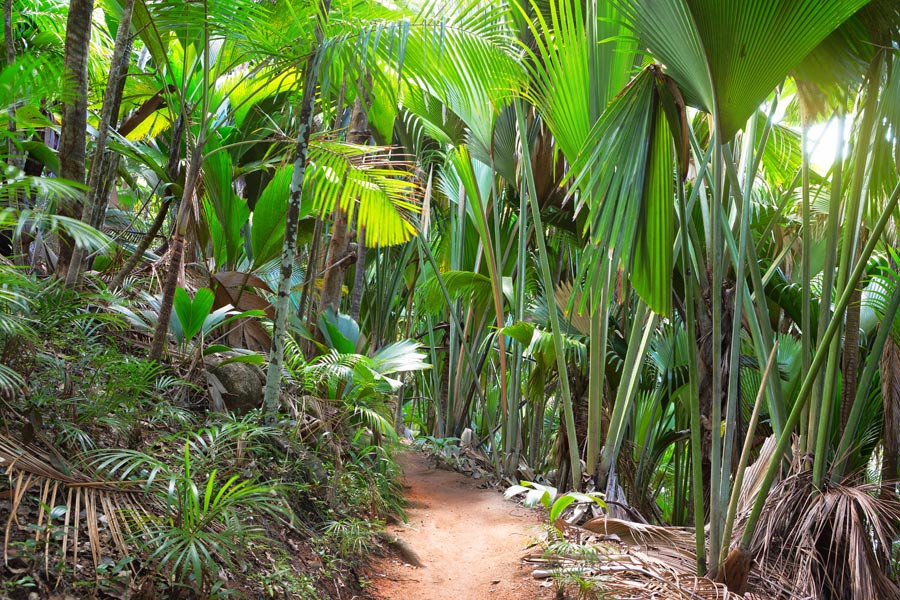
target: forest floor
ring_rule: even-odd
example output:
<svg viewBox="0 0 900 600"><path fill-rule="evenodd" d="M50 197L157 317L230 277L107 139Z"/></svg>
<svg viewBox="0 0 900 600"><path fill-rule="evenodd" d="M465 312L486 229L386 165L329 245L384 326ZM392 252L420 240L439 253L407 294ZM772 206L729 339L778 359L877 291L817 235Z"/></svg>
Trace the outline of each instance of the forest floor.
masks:
<svg viewBox="0 0 900 600"><path fill-rule="evenodd" d="M377 559L371 565L368 574L373 595L380 600L434 600L455 599L478 600L546 600L554 597L554 589L540 586L520 560L541 533L542 514L507 500L494 488L458 473L435 468L432 460L420 453L407 451L398 454L396 459L404 467L408 523L389 526L387 533L400 538L424 565L416 567L395 559Z"/></svg>

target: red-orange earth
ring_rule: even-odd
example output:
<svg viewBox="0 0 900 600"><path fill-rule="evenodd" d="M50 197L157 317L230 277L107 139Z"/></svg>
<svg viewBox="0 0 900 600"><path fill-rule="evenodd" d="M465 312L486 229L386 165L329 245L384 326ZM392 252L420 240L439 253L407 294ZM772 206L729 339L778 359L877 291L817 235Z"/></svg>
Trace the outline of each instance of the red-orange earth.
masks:
<svg viewBox="0 0 900 600"><path fill-rule="evenodd" d="M396 458L404 469L408 502L408 523L388 527L387 532L403 540L425 566L416 568L397 559L377 559L371 564L368 574L374 597L380 600L549 600L555 596L553 587L541 587L541 582L532 578L531 571L521 560L541 533L542 514L505 499L498 490L478 488L479 481L454 472L434 468L425 456L414 452L402 452Z"/></svg>

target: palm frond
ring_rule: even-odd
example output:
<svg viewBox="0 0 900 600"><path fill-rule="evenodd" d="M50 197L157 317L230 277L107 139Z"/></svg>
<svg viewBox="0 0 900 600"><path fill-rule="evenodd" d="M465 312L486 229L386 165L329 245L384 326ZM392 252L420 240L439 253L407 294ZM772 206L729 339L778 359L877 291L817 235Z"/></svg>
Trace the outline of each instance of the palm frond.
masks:
<svg viewBox="0 0 900 600"><path fill-rule="evenodd" d="M336 204L351 213L358 209L358 231L365 230L367 247L388 246L406 242L414 237L416 230L413 220L421 210L417 200L418 190L409 167L392 155L389 148L357 145L335 141L317 140L310 148L310 158L313 169L308 175L313 191L314 205L319 212L330 213Z"/></svg>

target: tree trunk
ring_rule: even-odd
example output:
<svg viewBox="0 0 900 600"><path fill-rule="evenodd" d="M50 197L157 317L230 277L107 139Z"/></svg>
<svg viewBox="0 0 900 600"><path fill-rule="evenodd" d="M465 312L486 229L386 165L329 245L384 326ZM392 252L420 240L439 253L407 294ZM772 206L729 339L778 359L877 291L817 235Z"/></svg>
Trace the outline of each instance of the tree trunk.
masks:
<svg viewBox="0 0 900 600"><path fill-rule="evenodd" d="M19 138L15 121L15 106L10 106L7 111L8 119L7 162L11 168L20 169L24 167L24 156L19 156L17 144ZM12 26L12 0L4 0L4 23L5 57L7 66L11 66L15 62L16 56ZM22 236L16 232L10 232L12 248L12 257L15 265L24 266L26 262L26 249L23 243ZM15 208L20 208L19 203L21 196L18 192L13 192L10 204Z"/></svg>
<svg viewBox="0 0 900 600"><path fill-rule="evenodd" d="M897 478L898 464L898 453L900 453L900 348L892 338L888 337L882 352L880 366L883 408L883 439L884 457L882 465L882 480L881 497L891 497L895 492L895 482Z"/></svg>
<svg viewBox="0 0 900 600"><path fill-rule="evenodd" d="M15 61L15 51L14 40L12 32L12 0L5 0L4 5L4 25L5 55L6 65L11 66ZM10 106L7 111L8 117L8 130L10 134L7 144L7 152L10 161L16 156L16 125L14 120L15 116L15 106Z"/></svg>
<svg viewBox="0 0 900 600"><path fill-rule="evenodd" d="M348 213L339 204L334 207L333 216L332 232L329 244L328 257L325 268L319 310L324 311L330 308L335 312L339 312L341 296L350 238L350 233Z"/></svg>
<svg viewBox="0 0 900 600"><path fill-rule="evenodd" d="M202 128L200 136L193 150L186 175L184 190L176 222L176 227L171 246L170 261L166 280L163 289L163 293L157 322L150 350L150 359L157 361L161 358L167 342L168 330L173 304L181 267L187 227L191 213L192 200L199 177L204 143Z"/></svg>
<svg viewBox="0 0 900 600"><path fill-rule="evenodd" d="M358 239L357 256L351 303L351 310L350 314L353 319L358 322L361 302L361 297L365 287L365 264L367 249L365 241L365 227L361 226L359 229Z"/></svg>
<svg viewBox="0 0 900 600"><path fill-rule="evenodd" d="M339 312L341 296L345 272L349 263L350 243L349 211L338 203L334 208L334 219L323 283L320 312L330 308L335 312ZM354 144L363 144L369 139L368 118L363 101L358 94L351 114L348 141Z"/></svg>
<svg viewBox="0 0 900 600"><path fill-rule="evenodd" d="M165 197L155 219L150 228L142 238L135 250L109 284L110 289L115 289L121 287L125 279L142 259L143 255L160 231L164 223L169 210L173 202L171 184L166 186ZM181 141L184 133L184 119L181 115L176 122L169 151L169 156L166 171L170 181L175 182L178 178L178 168L180 156Z"/></svg>
<svg viewBox="0 0 900 600"><path fill-rule="evenodd" d="M288 313L290 309L290 293L294 259L296 252L296 235L305 176L309 155L309 141L313 123L314 109L324 34L322 21L318 21L315 29L316 45L308 60L302 100L297 144L295 148L292 179L290 189L281 261L280 278L274 305L275 313L271 349L269 355L264 401L264 421L269 424L274 423L278 409L284 346ZM322 13L326 19L331 6L331 0L323 0Z"/></svg>
<svg viewBox="0 0 900 600"><path fill-rule="evenodd" d="M68 14L64 55L65 99L63 106L59 148L60 170L59 177L85 184L85 173L87 109L88 61L92 22L93 0L70 0ZM60 243L59 254L56 270L58 276L65 277L72 257L74 242L68 234L60 234ZM60 205L58 211L62 216L75 217L80 213L81 206L66 202Z"/></svg>
<svg viewBox="0 0 900 600"><path fill-rule="evenodd" d="M853 292L846 314L844 341L842 359L842 382L840 420L840 428L842 432L846 427L856 394L860 354L859 347L859 333L861 302L861 293L858 286Z"/></svg>
<svg viewBox="0 0 900 600"><path fill-rule="evenodd" d="M317 215L309 251L307 264L298 307L298 318L305 321L307 302L312 305L312 291L315 279L318 273L319 250L321 245L321 240L323 233L323 220Z"/></svg>
<svg viewBox="0 0 900 600"><path fill-rule="evenodd" d="M118 154L106 151L109 132L118 119L127 74L130 61L133 38L130 31L134 0L126 0L117 32L100 118L97 140L88 180L87 202L83 206L81 219L96 228L101 225L108 195L114 180L118 162ZM76 285L81 276L84 259L84 249L79 247L73 249L71 260L65 282L67 288Z"/></svg>

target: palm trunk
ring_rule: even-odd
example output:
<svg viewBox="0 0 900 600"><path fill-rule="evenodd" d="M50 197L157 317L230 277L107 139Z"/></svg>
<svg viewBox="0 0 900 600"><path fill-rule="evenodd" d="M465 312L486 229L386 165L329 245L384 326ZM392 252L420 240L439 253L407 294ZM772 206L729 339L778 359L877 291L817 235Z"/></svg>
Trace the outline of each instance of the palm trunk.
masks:
<svg viewBox="0 0 900 600"><path fill-rule="evenodd" d="M329 244L328 257L325 268L320 306L320 311L324 311L330 308L335 312L339 312L344 275L346 268L346 260L350 237L348 212L338 204L334 207L333 216L332 233Z"/></svg>
<svg viewBox="0 0 900 600"><path fill-rule="evenodd" d="M298 318L305 321L307 303L312 304L311 292L318 269L318 258L323 232L323 222L321 218L317 216L315 223L313 235L310 245L307 264L298 307Z"/></svg>
<svg viewBox="0 0 900 600"><path fill-rule="evenodd" d="M336 312L339 312L344 276L347 269L351 238L350 232L348 207L342 207L338 202L334 209L334 219L323 283L320 312L330 308ZM358 94L354 104L350 119L348 141L355 144L364 144L369 138L368 119L363 101Z"/></svg>
<svg viewBox="0 0 900 600"><path fill-rule="evenodd" d="M88 61L92 22L93 0L71 0L69 5L64 56L64 72L67 97L63 105L60 140L58 151L60 162L60 177L83 184L85 179L88 69ZM74 246L72 238L66 234L61 234L58 260L56 270L58 276L63 277L67 274ZM72 217L78 215L80 206L75 206L69 203L63 203L58 211L61 215Z"/></svg>
<svg viewBox="0 0 900 600"><path fill-rule="evenodd" d="M15 121L15 107L10 106L7 112L8 116L8 131L9 135L7 143L7 161L10 166L16 169L24 168L24 156L20 157L18 152L17 143L19 138ZM4 24L5 56L7 67L15 63L16 55L12 30L12 0L4 0ZM14 264L18 266L24 266L26 262L26 251L21 235L15 232L11 232L12 251ZM18 209L21 196L18 192L14 192L11 201L11 206Z"/></svg>
<svg viewBox="0 0 900 600"><path fill-rule="evenodd" d="M359 321L361 298L365 285L365 264L367 249L365 242L365 227L360 225L359 230L357 256L353 290L352 294L350 315L354 320Z"/></svg>
<svg viewBox="0 0 900 600"><path fill-rule="evenodd" d="M11 66L15 61L15 53L14 40L12 36L12 0L5 0L4 5L4 27L5 55L6 65ZM7 144L8 157L11 159L16 156L16 125L14 120L15 116L15 108L11 106L7 110L8 118L8 130L10 134Z"/></svg>
<svg viewBox="0 0 900 600"><path fill-rule="evenodd" d="M96 145L88 179L88 197L82 211L81 219L95 227L101 224L103 214L118 162L118 154L105 152L110 130L118 119L131 52L133 38L130 31L134 0L126 0L118 28L108 77L106 93L103 101ZM84 256L84 248L76 247L73 251L65 283L68 288L76 285L81 275Z"/></svg>
<svg viewBox="0 0 900 600"><path fill-rule="evenodd" d="M159 361L167 342L168 326L170 321L174 298L180 273L187 229L191 213L192 200L199 176L202 159L204 140L202 130L192 154L186 176L184 191L176 222L176 227L171 246L169 267L163 290L158 319L154 332L149 359Z"/></svg>
<svg viewBox="0 0 900 600"><path fill-rule="evenodd" d="M322 56L322 45L324 34L321 19L315 28L316 46L308 61L303 93L297 144L295 150L281 261L280 279L274 304L275 315L273 328L272 345L269 355L264 401L264 420L270 424L274 422L278 409L282 367L288 313L290 309L290 293L294 259L296 252L296 237L306 169L309 157L309 142L313 121L318 74ZM322 6L322 14L325 19L330 9L331 0L324 0Z"/></svg>
<svg viewBox="0 0 900 600"><path fill-rule="evenodd" d="M858 287L854 290L846 316L842 363L842 380L840 426L842 432L846 427L855 397L857 385L860 354L859 349L859 333L861 302L861 293Z"/></svg>
<svg viewBox="0 0 900 600"><path fill-rule="evenodd" d="M900 348L890 336L882 352L880 366L883 408L883 441L884 457L882 465L882 485L881 494L883 498L894 494L898 468L898 452L900 452Z"/></svg>
<svg viewBox="0 0 900 600"><path fill-rule="evenodd" d="M115 289L121 287L125 279L142 259L144 253L156 237L164 224L169 210L172 204L171 191L171 185L167 185L165 198L150 228L142 238L135 250L109 284L109 289ZM166 171L170 181L177 181L181 142L184 131L184 120L182 116L176 122L169 151L169 156Z"/></svg>

